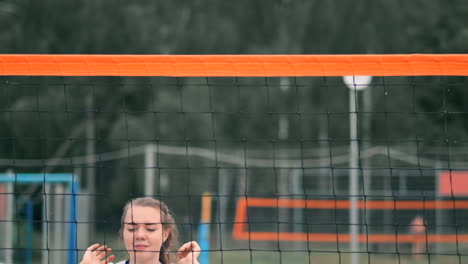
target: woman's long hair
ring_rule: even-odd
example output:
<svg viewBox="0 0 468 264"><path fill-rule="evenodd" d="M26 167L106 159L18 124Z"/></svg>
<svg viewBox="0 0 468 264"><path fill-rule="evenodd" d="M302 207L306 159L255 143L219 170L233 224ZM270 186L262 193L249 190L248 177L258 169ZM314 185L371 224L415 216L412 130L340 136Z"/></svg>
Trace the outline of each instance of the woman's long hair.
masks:
<svg viewBox="0 0 468 264"><path fill-rule="evenodd" d="M160 211L162 227L163 234L168 233L166 240L162 244L159 256L159 261L163 264L169 264L171 260L174 251L173 248L178 242L178 232L176 224L171 212L167 206L161 201L153 198L137 198L133 199L126 203L125 207L124 207L121 219L121 227L119 233L123 239L123 232L125 217L129 209L135 206L144 207L149 207L154 208Z"/></svg>

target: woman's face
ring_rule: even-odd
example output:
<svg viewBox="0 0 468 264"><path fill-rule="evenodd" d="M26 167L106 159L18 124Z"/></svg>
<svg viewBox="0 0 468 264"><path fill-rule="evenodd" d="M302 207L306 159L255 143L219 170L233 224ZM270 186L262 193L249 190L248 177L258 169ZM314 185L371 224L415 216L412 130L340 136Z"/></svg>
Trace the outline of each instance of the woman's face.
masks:
<svg viewBox="0 0 468 264"><path fill-rule="evenodd" d="M159 256L162 243L166 240L168 234L167 230L163 230L161 215L160 210L152 207L133 206L127 210L124 220L123 237L126 249L130 256L130 263L159 263Z"/></svg>

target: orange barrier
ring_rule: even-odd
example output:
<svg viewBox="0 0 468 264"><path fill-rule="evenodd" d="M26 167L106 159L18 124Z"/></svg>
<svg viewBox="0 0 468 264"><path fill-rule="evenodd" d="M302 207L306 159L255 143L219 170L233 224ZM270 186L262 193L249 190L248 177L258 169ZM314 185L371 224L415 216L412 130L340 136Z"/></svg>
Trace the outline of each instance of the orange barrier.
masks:
<svg viewBox="0 0 468 264"><path fill-rule="evenodd" d="M413 54L391 55L31 55L11 55L5 54L0 56L0 75L53 76L183 76L213 77L218 76L259 76L263 77L280 76L333 76L356 75L389 76L457 75L463 76L468 74L468 55L462 54Z"/></svg>
<svg viewBox="0 0 468 264"><path fill-rule="evenodd" d="M350 200L313 200L291 199L257 198L242 198L238 200L238 205L246 207L269 207L292 208L319 209L349 209L350 205ZM363 209L374 209L387 210L396 209L400 210L423 209L468 209L468 201L462 201L458 200L454 201L447 200L443 201L401 200L394 201L382 200L378 201L372 200L374 201L359 201L358 208Z"/></svg>
<svg viewBox="0 0 468 264"><path fill-rule="evenodd" d="M313 242L346 243L350 242L350 235L342 233L303 233L281 232L247 232L236 233L234 237L236 239L246 240L283 241L306 241ZM418 235L418 236L406 234L362 234L358 236L358 243L411 243L418 242L439 243L445 243L468 242L468 235L464 234L460 234L456 235L452 234L440 235Z"/></svg>
<svg viewBox="0 0 468 264"><path fill-rule="evenodd" d="M281 232L257 232L248 230L248 220L247 211L249 207L291 208L318 209L349 209L351 203L347 200L308 200L284 199L262 198L241 198L238 201L233 232L234 239L249 240L271 240L325 242L350 242L350 235L343 233L303 233ZM374 210L404 210L427 209L468 209L468 201L406 201L360 201L358 205L359 209ZM420 240L432 243L445 243L468 242L468 234L430 234L417 236L409 234L360 234L357 240L362 243L408 243Z"/></svg>

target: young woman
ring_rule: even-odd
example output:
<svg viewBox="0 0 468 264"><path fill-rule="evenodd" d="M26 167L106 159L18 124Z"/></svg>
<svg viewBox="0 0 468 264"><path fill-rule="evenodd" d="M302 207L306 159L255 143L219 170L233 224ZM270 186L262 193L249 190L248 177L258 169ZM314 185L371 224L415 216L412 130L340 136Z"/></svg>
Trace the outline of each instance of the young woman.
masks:
<svg viewBox="0 0 468 264"><path fill-rule="evenodd" d="M175 263L172 256L171 249L177 241L177 227L172 215L167 206L161 201L151 198L138 198L128 202L125 206L122 214L120 234L123 239L128 255L127 259L116 264L165 264ZM105 245L93 244L86 251L80 264L102 264L111 263L115 257L111 255L112 249ZM198 259L201 250L199 246L194 240L183 245L179 249L177 253L177 264L199 264Z"/></svg>

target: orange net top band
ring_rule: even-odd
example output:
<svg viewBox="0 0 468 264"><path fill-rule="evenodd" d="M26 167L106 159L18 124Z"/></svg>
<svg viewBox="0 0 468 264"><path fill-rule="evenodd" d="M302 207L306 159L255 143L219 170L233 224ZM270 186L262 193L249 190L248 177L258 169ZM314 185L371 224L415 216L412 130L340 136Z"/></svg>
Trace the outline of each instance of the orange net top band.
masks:
<svg viewBox="0 0 468 264"><path fill-rule="evenodd" d="M20 75L29 76L160 76L183 77L223 77L243 76L247 77L316 76L338 76L351 75L392 76L456 75L463 76L468 74L468 54L437 54L377 55L8 55L0 55L0 75L16 76Z"/></svg>

